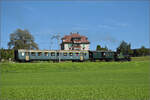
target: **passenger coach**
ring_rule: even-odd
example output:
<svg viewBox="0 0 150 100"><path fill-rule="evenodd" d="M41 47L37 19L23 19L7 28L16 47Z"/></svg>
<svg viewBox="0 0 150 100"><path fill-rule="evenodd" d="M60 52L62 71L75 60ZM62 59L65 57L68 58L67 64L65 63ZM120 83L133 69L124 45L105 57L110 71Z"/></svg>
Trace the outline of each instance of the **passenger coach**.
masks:
<svg viewBox="0 0 150 100"><path fill-rule="evenodd" d="M91 61L99 60L103 60L108 61L115 60L116 59L115 52L109 51L89 51L89 53L90 57L89 57Z"/></svg>
<svg viewBox="0 0 150 100"><path fill-rule="evenodd" d="M37 60L41 61L39 60L44 61L59 61L60 58L61 60L62 61L68 60L73 61L84 61L89 59L89 52L87 51L78 51L70 50L72 51L66 50L59 50L61 51L57 50L29 50L19 49L21 50L16 50L15 53L15 59L19 61L39 61Z"/></svg>

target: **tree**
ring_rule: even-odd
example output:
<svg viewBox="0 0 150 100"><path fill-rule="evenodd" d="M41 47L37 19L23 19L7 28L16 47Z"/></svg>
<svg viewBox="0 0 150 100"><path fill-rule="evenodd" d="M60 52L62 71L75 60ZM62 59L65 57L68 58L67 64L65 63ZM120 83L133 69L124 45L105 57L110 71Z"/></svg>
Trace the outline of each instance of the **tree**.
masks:
<svg viewBox="0 0 150 100"><path fill-rule="evenodd" d="M125 55L129 55L130 53L130 56L133 52L131 49L131 44L129 44L124 41L123 40L117 49L117 52L122 52L124 56Z"/></svg>
<svg viewBox="0 0 150 100"><path fill-rule="evenodd" d="M149 55L149 51L150 52L148 48L145 48L145 46L141 46L141 48L139 50L139 54L140 56L144 56Z"/></svg>
<svg viewBox="0 0 150 100"><path fill-rule="evenodd" d="M38 45L34 42L34 38L30 33L28 30L25 30L17 29L15 32L10 34L10 42L8 42L8 45L9 49L38 49Z"/></svg>
<svg viewBox="0 0 150 100"><path fill-rule="evenodd" d="M102 47L99 45L97 45L96 51L101 51L101 50L105 51L109 51L107 47L108 46Z"/></svg>
<svg viewBox="0 0 150 100"><path fill-rule="evenodd" d="M13 61L14 57L14 50L12 49L2 49L4 48L0 49L0 53L1 53L0 59L10 60L9 59L10 57Z"/></svg>
<svg viewBox="0 0 150 100"><path fill-rule="evenodd" d="M129 50L127 50L129 55L133 55L133 50L131 48L131 44L129 42L128 47L127 49Z"/></svg>
<svg viewBox="0 0 150 100"><path fill-rule="evenodd" d="M99 45L97 45L96 51L101 50L101 46Z"/></svg>
<svg viewBox="0 0 150 100"><path fill-rule="evenodd" d="M109 51L106 45L103 49L103 50L108 51Z"/></svg>
<svg viewBox="0 0 150 100"><path fill-rule="evenodd" d="M144 56L145 54L145 49L147 49L143 46L141 46L141 48L139 50L139 54L140 56Z"/></svg>

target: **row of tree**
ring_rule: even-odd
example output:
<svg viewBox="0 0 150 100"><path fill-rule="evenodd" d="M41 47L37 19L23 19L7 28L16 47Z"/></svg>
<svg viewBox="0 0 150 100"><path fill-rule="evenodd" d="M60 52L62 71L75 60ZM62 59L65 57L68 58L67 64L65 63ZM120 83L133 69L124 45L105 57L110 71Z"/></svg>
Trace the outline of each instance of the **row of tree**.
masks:
<svg viewBox="0 0 150 100"><path fill-rule="evenodd" d="M149 48L145 48L143 45L141 48L137 49L132 49L132 54L130 55L134 57L139 56L145 56L150 55L150 49Z"/></svg>
<svg viewBox="0 0 150 100"><path fill-rule="evenodd" d="M2 49L4 48L0 49L0 52L1 56L0 54L1 59L10 60L8 59L13 60L14 58L14 49Z"/></svg>
<svg viewBox="0 0 150 100"><path fill-rule="evenodd" d="M137 49L131 49L131 44L130 43L128 44L127 42L123 41L121 43L116 50L116 52L120 53L121 52L125 55L129 55L134 57L139 56L146 56L150 55L150 49L148 48L143 47L145 46L141 46L141 48ZM102 51L112 51L110 50L105 46L106 47L102 47L99 45L98 44L96 50L99 51L99 50Z"/></svg>
<svg viewBox="0 0 150 100"><path fill-rule="evenodd" d="M10 34L10 42L8 42L8 48L10 49L0 49L0 59L6 59L8 60L9 58L14 59L14 50L19 49L38 49L38 45L34 42L34 38L30 33L28 30L25 30L17 29L15 32ZM131 49L131 44L129 44L124 41L123 40L119 46L116 51L118 52L122 52L124 55L139 56L143 56L150 55L150 49L146 48L143 45L141 48L137 49ZM103 47L102 47L99 45L98 44L96 50L108 51L112 51L107 48L107 46Z"/></svg>

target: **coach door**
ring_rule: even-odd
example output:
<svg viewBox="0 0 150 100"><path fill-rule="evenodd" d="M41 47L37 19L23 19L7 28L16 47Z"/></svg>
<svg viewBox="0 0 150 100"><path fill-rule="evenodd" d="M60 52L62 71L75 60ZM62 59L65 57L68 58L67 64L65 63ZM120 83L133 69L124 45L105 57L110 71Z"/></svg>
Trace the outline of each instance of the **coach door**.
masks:
<svg viewBox="0 0 150 100"><path fill-rule="evenodd" d="M80 61L83 61L84 59L83 55L85 54L81 53L80 54Z"/></svg>
<svg viewBox="0 0 150 100"><path fill-rule="evenodd" d="M28 61L29 61L29 52L26 52L25 56L25 60Z"/></svg>
<svg viewBox="0 0 150 100"><path fill-rule="evenodd" d="M102 52L102 57L105 58L106 54L106 52Z"/></svg>

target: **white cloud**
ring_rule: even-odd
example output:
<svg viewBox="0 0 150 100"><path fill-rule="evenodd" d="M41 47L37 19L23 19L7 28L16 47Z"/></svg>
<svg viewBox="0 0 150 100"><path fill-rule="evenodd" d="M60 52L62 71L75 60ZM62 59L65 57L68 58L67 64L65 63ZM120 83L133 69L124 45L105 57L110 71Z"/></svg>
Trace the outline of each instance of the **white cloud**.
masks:
<svg viewBox="0 0 150 100"><path fill-rule="evenodd" d="M83 30L87 30L89 28L83 27L73 27L72 30L77 30L78 31Z"/></svg>
<svg viewBox="0 0 150 100"><path fill-rule="evenodd" d="M116 28L110 25L102 24L101 24L97 26L99 27L97 28L103 28L108 29L112 29Z"/></svg>
<svg viewBox="0 0 150 100"><path fill-rule="evenodd" d="M126 23L116 23L116 26L125 27L130 26Z"/></svg>
<svg viewBox="0 0 150 100"><path fill-rule="evenodd" d="M107 21L109 21L109 22L116 26L121 27L125 27L129 26L129 23L121 21L117 21L117 20L112 19Z"/></svg>
<svg viewBox="0 0 150 100"><path fill-rule="evenodd" d="M29 11L34 12L36 10L32 7L27 6L23 7L23 8Z"/></svg>
<svg viewBox="0 0 150 100"><path fill-rule="evenodd" d="M87 30L89 29L87 25L86 25L77 24L73 26L72 29L72 30L76 31L80 31Z"/></svg>
<svg viewBox="0 0 150 100"><path fill-rule="evenodd" d="M109 22L105 23L107 24L100 24L97 26L98 28L107 29L111 29L124 28L129 26L129 24L124 22L111 21Z"/></svg>

